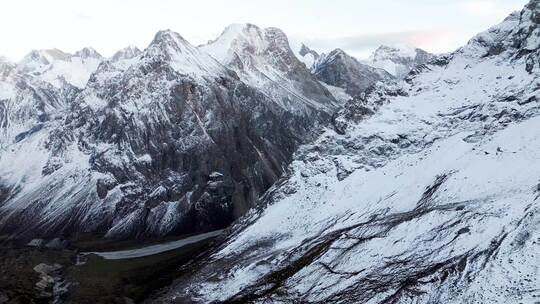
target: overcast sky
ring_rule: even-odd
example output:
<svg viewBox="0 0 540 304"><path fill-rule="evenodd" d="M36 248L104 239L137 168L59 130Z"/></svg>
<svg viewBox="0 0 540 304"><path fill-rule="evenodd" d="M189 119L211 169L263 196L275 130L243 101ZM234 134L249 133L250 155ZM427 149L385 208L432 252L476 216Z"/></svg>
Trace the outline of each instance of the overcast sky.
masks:
<svg viewBox="0 0 540 304"><path fill-rule="evenodd" d="M433 52L451 51L467 42L471 36L499 22L514 10L521 9L529 0L320 0L116 0L0 0L0 55L4 55L13 60L18 60L32 49L58 48L68 52L73 52L85 46L92 46L103 55L110 56L117 50L131 44L145 48L159 29L172 29L196 45L215 38L227 24L249 22L263 27L272 26L283 29L292 39L305 41L316 50L325 51L339 47L358 57L364 57L380 44L406 44L418 46Z"/></svg>

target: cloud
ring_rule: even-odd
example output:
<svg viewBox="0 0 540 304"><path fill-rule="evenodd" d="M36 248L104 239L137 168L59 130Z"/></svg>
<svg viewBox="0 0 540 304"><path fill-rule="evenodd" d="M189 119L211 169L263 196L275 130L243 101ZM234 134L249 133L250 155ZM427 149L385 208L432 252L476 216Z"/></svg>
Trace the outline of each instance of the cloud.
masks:
<svg viewBox="0 0 540 304"><path fill-rule="evenodd" d="M381 45L403 45L423 48L430 51L437 52L444 49L448 50L449 44L454 45L459 34L452 31L444 30L419 30L417 31L389 32L384 33L359 35L328 39L319 39L307 40L305 43L314 49L326 52L336 48L341 48L352 54L360 57L364 57Z"/></svg>

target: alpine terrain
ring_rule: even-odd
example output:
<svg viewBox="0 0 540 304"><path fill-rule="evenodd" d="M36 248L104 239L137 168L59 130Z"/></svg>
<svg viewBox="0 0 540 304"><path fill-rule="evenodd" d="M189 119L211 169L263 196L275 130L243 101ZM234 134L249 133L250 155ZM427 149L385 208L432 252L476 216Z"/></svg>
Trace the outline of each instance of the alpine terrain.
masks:
<svg viewBox="0 0 540 304"><path fill-rule="evenodd" d="M158 31L145 49L129 46L106 58L89 46L72 54L56 49L33 50L17 63L0 56L0 291L0 303L503 303L540 303L540 8L540 0L532 0L523 8L453 52L435 55L417 48L380 46L368 60L360 60L338 48L326 54L303 45L294 48L283 30L247 24L231 24L215 39L197 47L172 30Z"/></svg>
<svg viewBox="0 0 540 304"><path fill-rule="evenodd" d="M285 175L265 195L262 202L232 227L223 243L162 294L158 302L294 303L536 303L540 300L539 279L540 222L539 189L540 163L538 158L540 118L540 1L533 0L521 11L511 15L500 24L473 38L469 43L453 53L439 56L410 72L402 83L372 86L360 99L352 99L336 114L340 132L329 126L314 142L300 147Z"/></svg>
<svg viewBox="0 0 540 304"><path fill-rule="evenodd" d="M316 134L317 126L328 122L339 103L293 54L283 33L277 29L260 29L251 25L232 25L212 44L196 48L173 31L159 31L144 52L130 46L107 60L88 47L73 55L56 50L33 51L17 64L2 62L1 94L2 152L0 159L0 232L16 238L76 238L79 233L91 233L108 237L151 237L213 230L225 227L251 207L260 195L276 181L290 162L296 147Z"/></svg>

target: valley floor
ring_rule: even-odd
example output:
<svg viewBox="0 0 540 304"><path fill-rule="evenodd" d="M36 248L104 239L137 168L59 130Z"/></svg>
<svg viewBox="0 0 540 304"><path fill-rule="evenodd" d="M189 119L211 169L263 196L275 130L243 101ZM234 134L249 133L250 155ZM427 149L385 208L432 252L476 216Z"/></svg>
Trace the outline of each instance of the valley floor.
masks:
<svg viewBox="0 0 540 304"><path fill-rule="evenodd" d="M156 291L166 286L178 276L182 274L182 266L201 254L211 247L214 240L220 235L221 231L207 233L176 240L171 240L157 245L155 241L135 242L119 242L88 240L75 244L69 249L59 250L16 245L0 245L0 303L138 303ZM103 258L96 254L87 254L83 256L78 252L92 250L116 250L109 252L103 252L99 254L109 258ZM120 259L113 253L119 253L123 256Z"/></svg>

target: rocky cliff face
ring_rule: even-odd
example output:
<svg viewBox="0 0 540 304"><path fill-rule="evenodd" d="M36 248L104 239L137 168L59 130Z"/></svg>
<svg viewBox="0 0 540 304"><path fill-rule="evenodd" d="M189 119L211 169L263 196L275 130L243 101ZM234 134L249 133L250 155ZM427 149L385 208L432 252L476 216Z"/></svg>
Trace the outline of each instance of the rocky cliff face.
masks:
<svg viewBox="0 0 540 304"><path fill-rule="evenodd" d="M123 49L110 59L104 59L89 48L71 55L56 51L35 51L15 67L7 64L2 68L3 106L3 149L0 162L1 201L0 206L0 232L16 237L75 237L80 233L92 233L109 237L149 237L211 230L225 227L247 210L282 174L298 145L315 135L316 125L327 123L338 102L291 53L285 34L276 29L247 29L256 33L252 40L234 40L236 44L226 46L225 51L235 50L230 62L213 54L220 62L207 53L208 48L196 48L175 32L161 30L143 53L134 48ZM77 79L63 73L67 70L81 72Z"/></svg>
<svg viewBox="0 0 540 304"><path fill-rule="evenodd" d="M312 73L321 81L332 86L342 88L350 95L354 97L360 95L367 89L378 82L390 82L395 78L384 70L371 67L360 62L340 49L337 49L326 55L321 56L312 68Z"/></svg>
<svg viewBox="0 0 540 304"><path fill-rule="evenodd" d="M319 53L314 50L311 49L304 44L302 43L298 52L298 58L310 69L311 69L321 56Z"/></svg>
<svg viewBox="0 0 540 304"><path fill-rule="evenodd" d="M123 60L129 60L135 58L137 58L142 52L135 46L130 45L130 46L118 51L112 56L111 61L116 62Z"/></svg>
<svg viewBox="0 0 540 304"><path fill-rule="evenodd" d="M535 0L500 24L472 39L466 46L451 54L437 57L429 64L410 73L405 82L372 88L361 98L350 100L336 117L347 125L339 133L330 128L315 141L300 148L286 175L266 193L263 203L230 229L222 244L175 283L158 302L171 303L196 302L258 303L275 302L345 303L535 303L539 298L538 263L540 213L538 179L540 168L537 154L540 144L537 131L540 126L540 72L539 59L540 4Z"/></svg>

